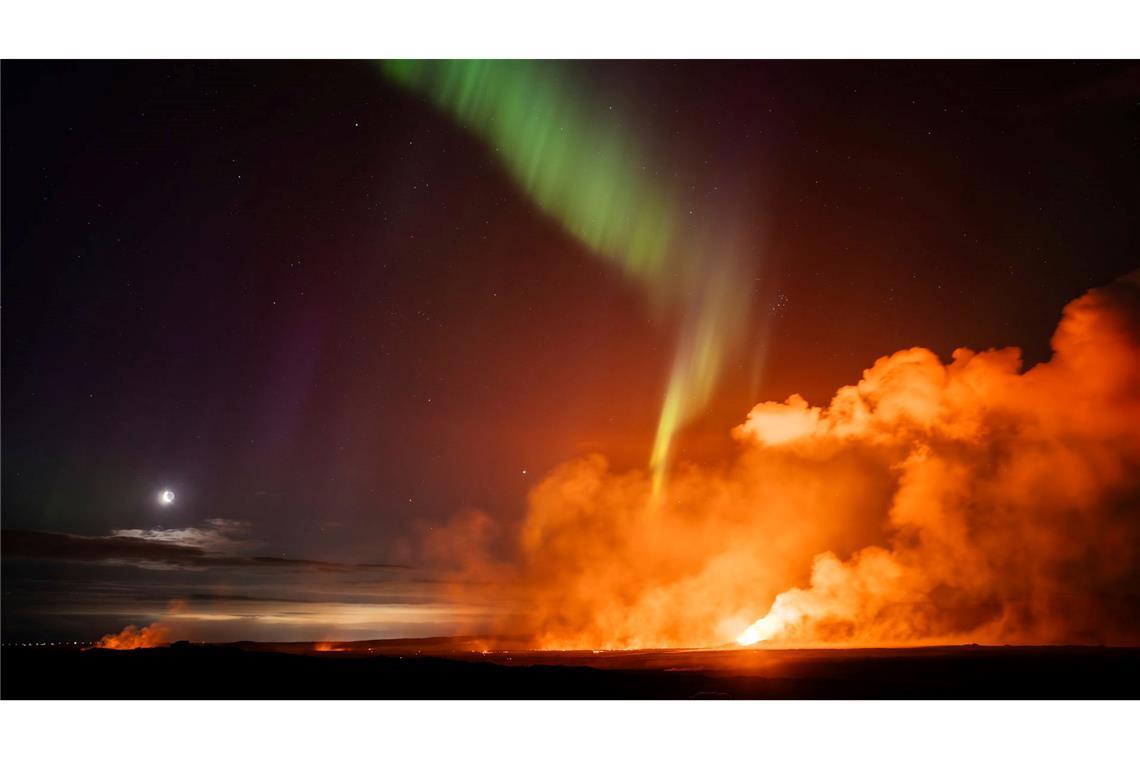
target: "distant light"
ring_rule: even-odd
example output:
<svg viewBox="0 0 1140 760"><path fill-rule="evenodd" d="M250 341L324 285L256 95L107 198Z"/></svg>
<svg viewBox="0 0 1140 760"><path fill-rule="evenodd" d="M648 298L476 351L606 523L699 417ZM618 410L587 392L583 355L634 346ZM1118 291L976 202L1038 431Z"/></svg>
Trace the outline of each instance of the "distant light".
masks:
<svg viewBox="0 0 1140 760"><path fill-rule="evenodd" d="M175 500L175 493L171 490L167 489L162 491L159 496L159 503L165 506L172 504Z"/></svg>

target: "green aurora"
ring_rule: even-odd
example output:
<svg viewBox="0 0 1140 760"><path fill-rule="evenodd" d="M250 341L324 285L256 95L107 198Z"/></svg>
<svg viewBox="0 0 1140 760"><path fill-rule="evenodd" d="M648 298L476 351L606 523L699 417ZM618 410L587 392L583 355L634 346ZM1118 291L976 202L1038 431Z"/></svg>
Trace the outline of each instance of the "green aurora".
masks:
<svg viewBox="0 0 1140 760"><path fill-rule="evenodd" d="M653 156L631 126L616 118L610 106L597 100L564 65L556 62L459 60L455 61L383 61L384 74L408 89L422 95L481 138L532 200L590 252L609 261L642 287L656 315L678 314L681 326L650 459L655 499L663 492L675 434L704 408L713 394L727 358L742 342L749 311L752 273L719 232L684 224L692 212L683 201L683 190L646 170Z"/></svg>

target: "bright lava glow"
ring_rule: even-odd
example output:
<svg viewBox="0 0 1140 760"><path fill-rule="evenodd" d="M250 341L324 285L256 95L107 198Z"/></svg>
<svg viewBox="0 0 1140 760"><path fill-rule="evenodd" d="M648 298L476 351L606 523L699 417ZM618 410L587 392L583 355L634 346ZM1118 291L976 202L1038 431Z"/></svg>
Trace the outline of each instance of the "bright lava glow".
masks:
<svg viewBox="0 0 1140 760"><path fill-rule="evenodd" d="M175 495L172 490L166 489L159 494L159 500L160 504L165 506L173 503L175 499Z"/></svg>
<svg viewBox="0 0 1140 760"><path fill-rule="evenodd" d="M798 596L794 591L779 594L768 613L748 627L736 640L739 645L746 646L769 640L794 625L801 622L805 616L805 611L798 606L795 601Z"/></svg>
<svg viewBox="0 0 1140 760"><path fill-rule="evenodd" d="M736 640L737 644L744 646L749 646L766 640L776 633L781 624L775 624L766 617L765 617L748 627Z"/></svg>
<svg viewBox="0 0 1140 760"><path fill-rule="evenodd" d="M745 646L749 646L757 643L761 640L758 634L753 631L752 626L743 633L737 637L736 642L738 645Z"/></svg>

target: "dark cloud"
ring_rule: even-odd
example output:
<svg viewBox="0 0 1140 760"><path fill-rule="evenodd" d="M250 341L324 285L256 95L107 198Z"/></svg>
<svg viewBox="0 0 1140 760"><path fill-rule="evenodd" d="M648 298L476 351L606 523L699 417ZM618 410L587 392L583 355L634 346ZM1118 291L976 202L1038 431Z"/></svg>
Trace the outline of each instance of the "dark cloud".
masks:
<svg viewBox="0 0 1140 760"><path fill-rule="evenodd" d="M249 556L210 551L202 545L172 541L169 536L154 537L155 531L140 531L137 535L119 531L109 536L83 536L70 534L7 529L0 532L3 557L68 562L90 562L112 564L126 564L155 569L176 568L187 569L217 567L308 569L327 571L342 571L366 569L409 569L405 565L374 563L350 564L297 558ZM186 529L202 535L202 530Z"/></svg>

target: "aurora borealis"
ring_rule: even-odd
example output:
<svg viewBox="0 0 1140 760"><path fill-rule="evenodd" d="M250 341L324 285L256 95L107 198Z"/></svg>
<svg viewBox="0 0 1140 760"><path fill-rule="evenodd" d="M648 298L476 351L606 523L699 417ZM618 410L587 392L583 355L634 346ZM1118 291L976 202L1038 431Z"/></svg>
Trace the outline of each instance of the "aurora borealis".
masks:
<svg viewBox="0 0 1140 760"><path fill-rule="evenodd" d="M679 428L701 411L714 391L724 362L737 350L749 317L753 266L723 233L740 223L719 213L701 228L691 223L675 182L656 180L646 165L653 162L645 145L653 130L631 122L630 115L591 97L570 68L553 62L499 61L390 61L383 68L396 81L424 93L488 142L533 201L585 244L587 251L608 259L641 285L655 311L676 310L683 316L650 458L656 495L663 486L673 440Z"/></svg>

